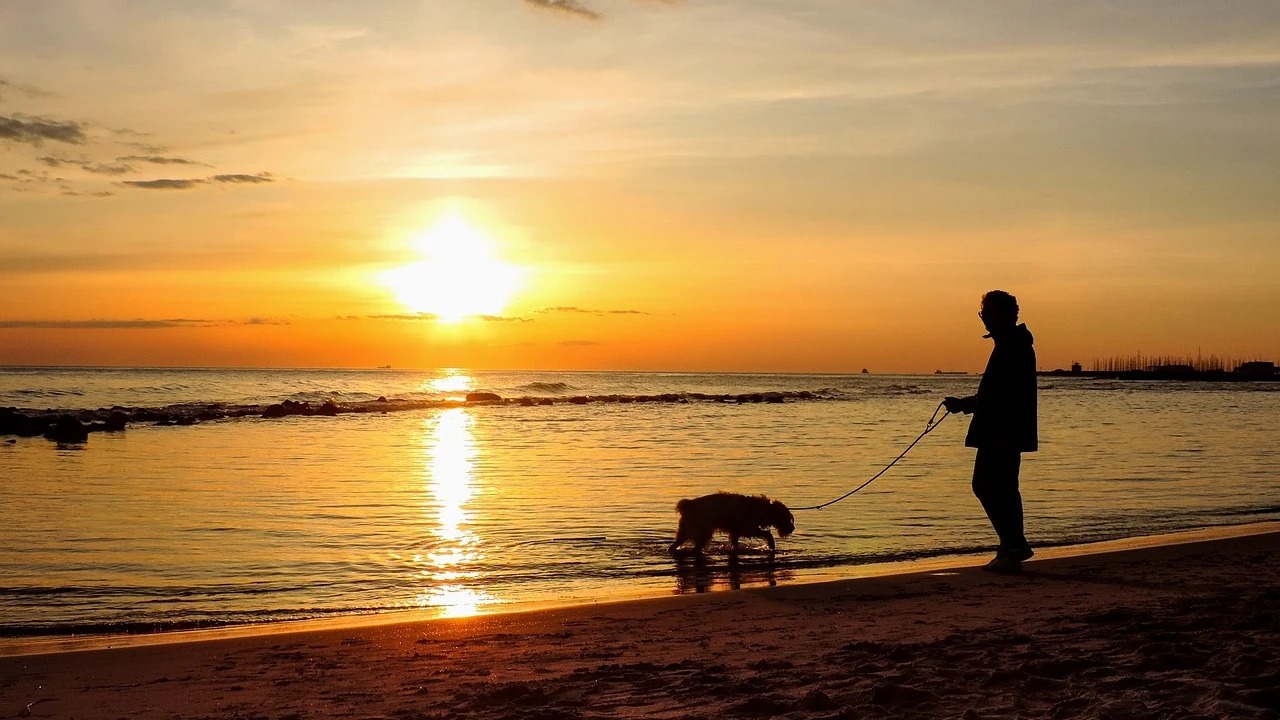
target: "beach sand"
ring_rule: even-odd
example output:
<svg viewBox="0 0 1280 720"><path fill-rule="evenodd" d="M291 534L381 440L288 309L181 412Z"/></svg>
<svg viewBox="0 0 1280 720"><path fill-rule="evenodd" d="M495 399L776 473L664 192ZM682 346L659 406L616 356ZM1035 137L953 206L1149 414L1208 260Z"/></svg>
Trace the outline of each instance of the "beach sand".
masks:
<svg viewBox="0 0 1280 720"><path fill-rule="evenodd" d="M1280 529L1273 523L1236 531L1165 538L1153 547L1138 542L1110 552L1060 551L1028 564L1023 576L996 576L965 566L909 574L473 617L0 658L0 717L151 718L525 718L542 720L601 717L976 718L1280 718Z"/></svg>

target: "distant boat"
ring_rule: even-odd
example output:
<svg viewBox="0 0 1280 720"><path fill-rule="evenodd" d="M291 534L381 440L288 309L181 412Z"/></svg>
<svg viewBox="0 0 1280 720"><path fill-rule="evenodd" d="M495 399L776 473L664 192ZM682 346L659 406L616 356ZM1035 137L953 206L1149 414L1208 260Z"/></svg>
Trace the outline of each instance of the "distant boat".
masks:
<svg viewBox="0 0 1280 720"><path fill-rule="evenodd" d="M377 369L391 369L391 365L379 365L381 366L377 366Z"/></svg>
<svg viewBox="0 0 1280 720"><path fill-rule="evenodd" d="M966 375L969 373L966 371L944 371L940 370L935 370L935 375Z"/></svg>
<svg viewBox="0 0 1280 720"><path fill-rule="evenodd" d="M869 370L867 368L863 368L861 371L861 374L869 374Z"/></svg>

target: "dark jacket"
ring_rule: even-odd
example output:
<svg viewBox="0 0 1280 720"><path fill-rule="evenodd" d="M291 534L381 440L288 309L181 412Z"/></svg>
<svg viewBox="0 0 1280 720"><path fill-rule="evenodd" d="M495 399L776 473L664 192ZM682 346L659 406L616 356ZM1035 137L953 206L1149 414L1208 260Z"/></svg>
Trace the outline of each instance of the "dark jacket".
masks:
<svg viewBox="0 0 1280 720"><path fill-rule="evenodd" d="M1032 452L1038 450L1036 361L1032 335L1025 325L1019 325L1011 329L991 334L995 343L976 395L963 399L963 412L974 414L964 443L967 447L982 448L1003 448L1023 452Z"/></svg>

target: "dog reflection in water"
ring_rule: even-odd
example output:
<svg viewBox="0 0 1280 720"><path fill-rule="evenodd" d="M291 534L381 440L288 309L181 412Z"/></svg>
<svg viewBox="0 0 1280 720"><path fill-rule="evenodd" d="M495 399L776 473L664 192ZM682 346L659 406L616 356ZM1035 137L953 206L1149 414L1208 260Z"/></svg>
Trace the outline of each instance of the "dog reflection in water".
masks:
<svg viewBox="0 0 1280 720"><path fill-rule="evenodd" d="M739 590L745 587L777 586L780 580L794 580L794 572L779 568L771 555L763 561L751 562L740 562L736 555L730 555L726 565L708 564L702 555L676 557L676 590L677 594L704 593L717 590Z"/></svg>
<svg viewBox="0 0 1280 720"><path fill-rule="evenodd" d="M771 555L775 549L775 542L770 527L775 528L780 536L785 538L795 531L793 515L784 504L761 495L750 496L733 493L720 492L692 499L682 499L675 506L680 515L675 539L667 550L674 555L685 542L693 541L693 554L701 556L716 531L728 534L732 553L738 553L740 538L756 538L765 540Z"/></svg>

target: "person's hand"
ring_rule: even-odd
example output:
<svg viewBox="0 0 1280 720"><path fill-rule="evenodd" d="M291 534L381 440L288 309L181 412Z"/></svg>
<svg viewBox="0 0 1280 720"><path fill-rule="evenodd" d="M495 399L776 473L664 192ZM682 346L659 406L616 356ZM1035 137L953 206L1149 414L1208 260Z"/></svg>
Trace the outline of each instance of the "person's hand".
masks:
<svg viewBox="0 0 1280 720"><path fill-rule="evenodd" d="M963 401L959 398L948 396L943 399L943 405L948 412L954 414L960 414L963 410Z"/></svg>

